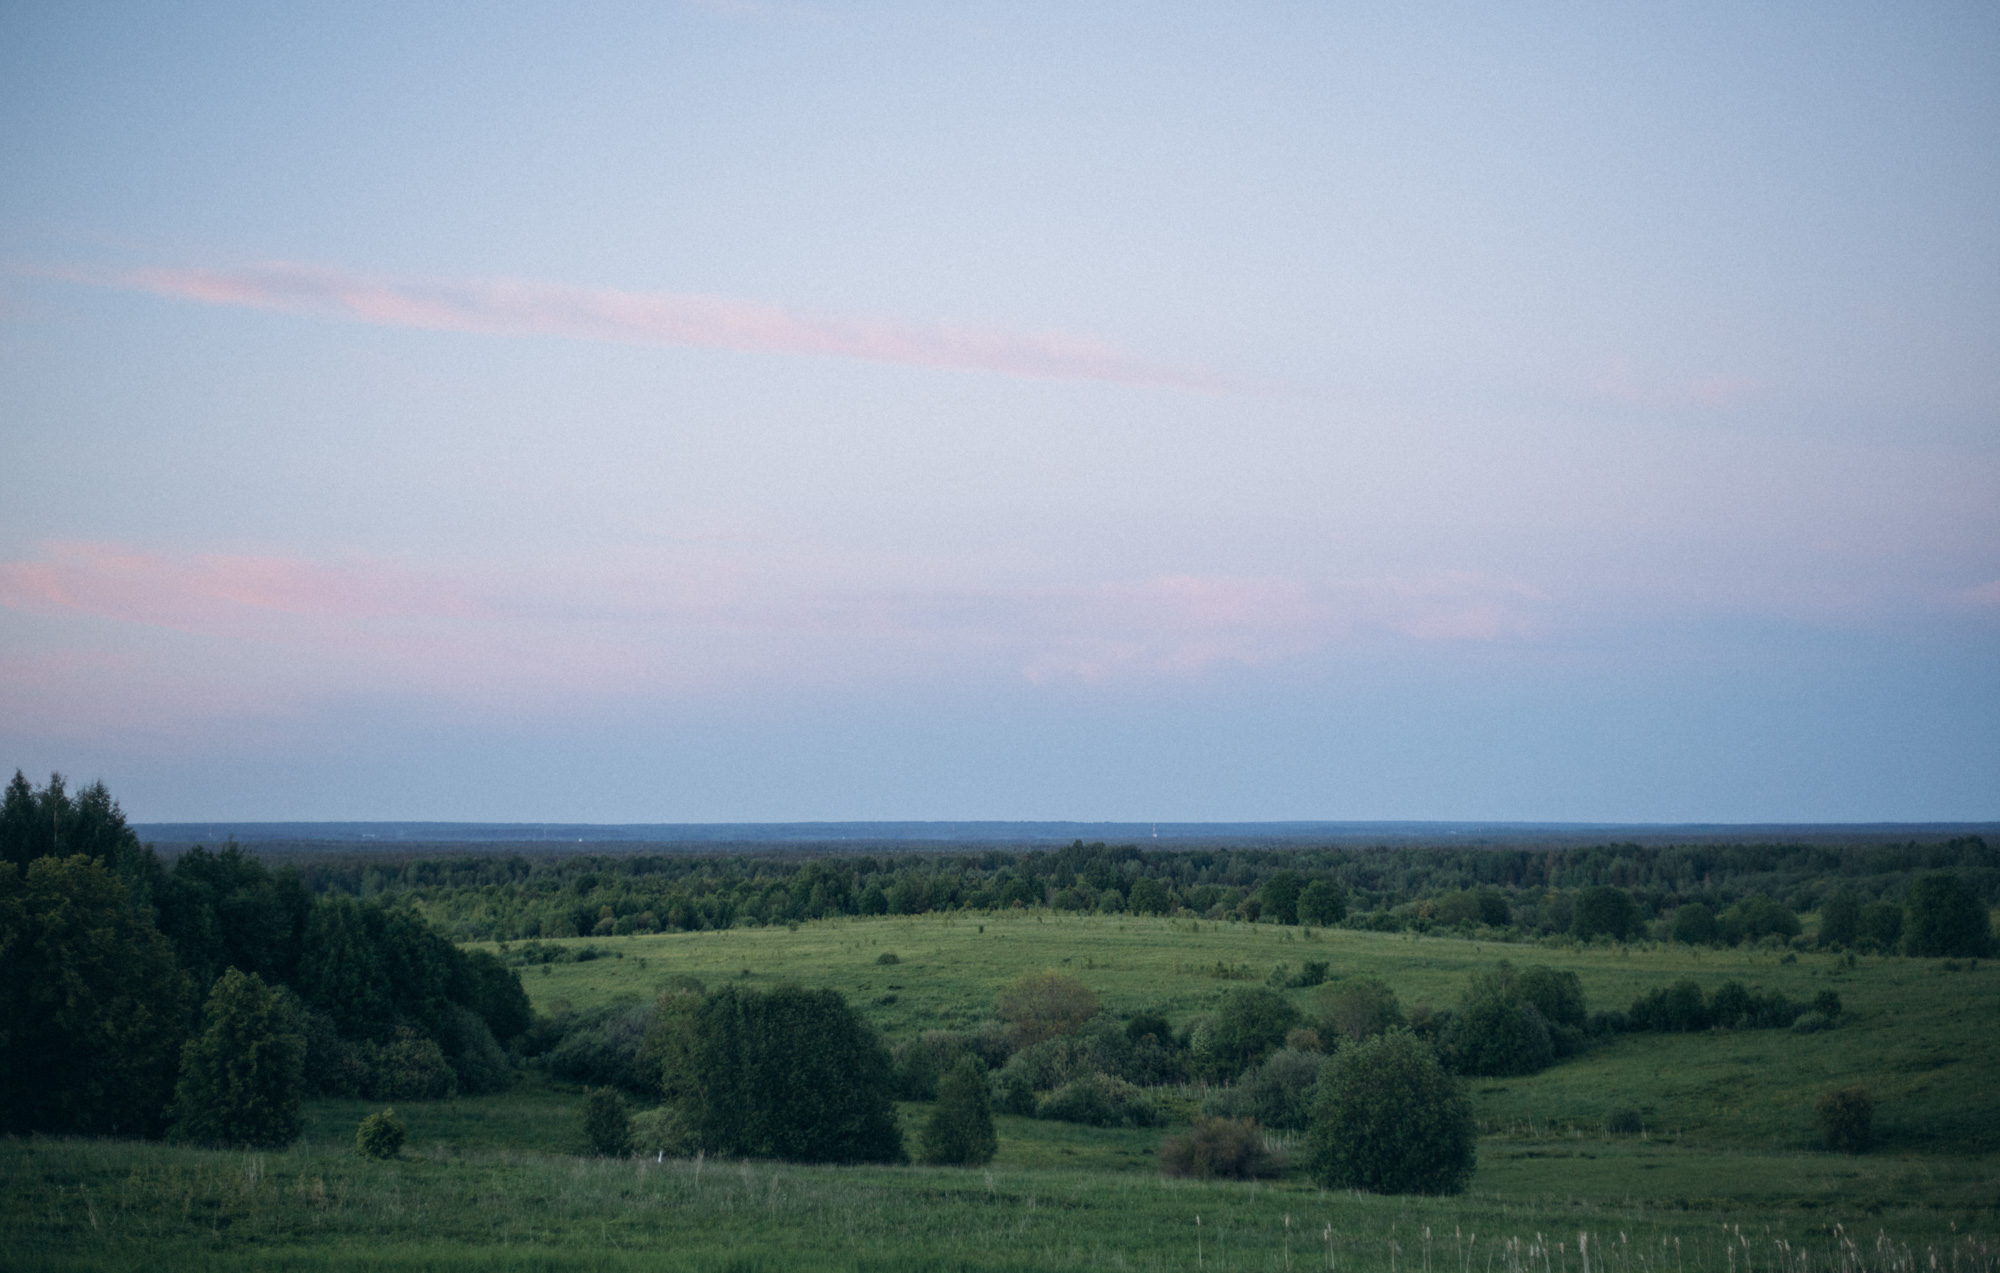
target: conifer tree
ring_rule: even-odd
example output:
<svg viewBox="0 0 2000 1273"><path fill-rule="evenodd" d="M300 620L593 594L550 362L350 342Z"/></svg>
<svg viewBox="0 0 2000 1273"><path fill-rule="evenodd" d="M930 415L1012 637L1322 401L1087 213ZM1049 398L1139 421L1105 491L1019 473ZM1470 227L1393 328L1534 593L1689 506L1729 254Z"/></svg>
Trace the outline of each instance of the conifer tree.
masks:
<svg viewBox="0 0 2000 1273"><path fill-rule="evenodd" d="M920 1139L922 1160L933 1164L975 1166L989 1162L998 1150L987 1080L976 1059L963 1055L939 1082L936 1105Z"/></svg>

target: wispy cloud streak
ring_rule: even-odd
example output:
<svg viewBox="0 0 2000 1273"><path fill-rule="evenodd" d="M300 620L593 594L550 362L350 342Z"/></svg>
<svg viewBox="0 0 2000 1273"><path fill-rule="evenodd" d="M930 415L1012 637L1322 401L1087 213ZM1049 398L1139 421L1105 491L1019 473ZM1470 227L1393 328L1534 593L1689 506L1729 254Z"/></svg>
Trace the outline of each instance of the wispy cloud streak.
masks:
<svg viewBox="0 0 2000 1273"><path fill-rule="evenodd" d="M1181 390L1214 391L1230 387L1211 373L1147 364L1096 338L1069 333L950 322L912 324L877 318L796 313L778 305L710 295L627 291L502 280L412 280L373 276L312 265L279 263L227 269L158 267L118 272L59 272L63 278L203 303L336 318L382 326L516 336L549 336L609 343L710 348L742 352L818 356L946 370L984 372L1034 379L1106 382Z"/></svg>

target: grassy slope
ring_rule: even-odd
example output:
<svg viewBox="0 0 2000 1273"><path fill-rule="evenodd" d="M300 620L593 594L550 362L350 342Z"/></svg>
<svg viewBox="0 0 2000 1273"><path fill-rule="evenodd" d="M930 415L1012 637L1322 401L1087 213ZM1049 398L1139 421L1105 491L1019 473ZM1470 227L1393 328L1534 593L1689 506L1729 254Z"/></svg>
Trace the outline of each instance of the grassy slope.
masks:
<svg viewBox="0 0 2000 1273"><path fill-rule="evenodd" d="M1259 983L1274 963L1325 958L1338 974L1379 974L1409 1002L1452 1003L1469 972L1502 957L1575 968L1594 1006L1621 1006L1642 990L1690 974L1709 986L1733 976L1802 998L1831 985L1849 1005L1850 1023L1826 1035L1774 1032L1620 1039L1532 1078L1476 1082L1475 1101L1488 1126L1471 1195L1449 1201L1324 1195L1296 1176L1258 1186L1161 1181L1150 1168L1160 1131L1105 1131L1001 1118L1001 1154L989 1171L578 1161L579 1094L532 1080L504 1096L408 1106L412 1157L393 1164L363 1163L347 1151L363 1102L314 1102L304 1143L281 1155L224 1154L128 1143L0 1141L0 1263L7 1267L494 1268L1194 1268L1195 1215L1203 1216L1201 1267L1284 1268L1325 1265L1327 1226L1339 1267L1419 1269L1426 1226L1438 1268L1518 1268L1541 1233L1553 1244L1545 1270L1580 1268L1573 1236L1590 1231L1596 1269L1735 1268L1722 1244L1737 1241L1746 1269L1770 1264L1783 1240L1812 1255L1807 1267L1836 1266L1836 1221L1862 1239L1845 1267L1896 1266L1873 1247L1878 1228L1898 1242L1937 1246L1942 1267L1993 1270L2000 1209L2000 1158L1992 1152L2000 1087L1987 1052L1999 979L1989 967L1949 974L1931 963L1865 961L1850 971L1824 957L1609 950L1570 952L1342 932L1303 936L1273 927L1022 916L839 921L785 928L598 941L626 956L527 972L537 1006L642 1000L671 973L830 985L847 992L891 1036L978 1019L998 986L1025 969L1063 967L1098 989L1115 1012L1162 1005L1181 1019L1240 984L1204 974L1214 964L1248 965ZM1806 1104L1833 1081L1863 1081L1877 1091L1889 1147L1859 1159L1808 1150ZM1658 1135L1610 1140L1591 1131L1605 1110L1627 1103L1645 1110ZM925 1107L903 1106L913 1130Z"/></svg>
<svg viewBox="0 0 2000 1273"><path fill-rule="evenodd" d="M1275 964L1325 960L1335 975L1379 975L1405 1003L1453 1004L1471 973L1503 959L1575 970L1593 1008L1623 1007L1647 990L1690 976L1710 989L1731 978L1806 1000L1825 988L1839 992L1848 1014L1840 1029L1812 1036L1776 1031L1619 1038L1533 1078L1474 1083L1478 1114L1490 1127L1596 1127L1613 1108L1640 1108L1649 1127L1695 1143L1767 1150L1812 1147L1810 1103L1826 1087L1859 1082L1877 1095L1879 1131L1887 1150L2000 1152L2000 1070L1989 1050L2000 1006L2000 963L1947 973L1938 962L1867 958L1850 969L1830 955L1807 954L1787 966L1776 953L1696 951L1684 947L1568 950L1333 930L1315 932L1271 926L1106 917L1061 917L1018 913L991 918L943 917L832 921L782 928L608 939L590 943L625 956L525 970L524 980L538 1009L565 998L579 1008L646 999L672 973L768 985L788 978L845 992L891 1038L979 1021L1000 985L1025 971L1056 967L1092 985L1115 1013L1161 1007L1177 1022L1216 1003L1234 987L1261 982ZM1218 964L1250 971L1250 982L1221 980L1210 973ZM885 950L899 955L894 966L875 962ZM1313 992L1292 991L1302 1008Z"/></svg>

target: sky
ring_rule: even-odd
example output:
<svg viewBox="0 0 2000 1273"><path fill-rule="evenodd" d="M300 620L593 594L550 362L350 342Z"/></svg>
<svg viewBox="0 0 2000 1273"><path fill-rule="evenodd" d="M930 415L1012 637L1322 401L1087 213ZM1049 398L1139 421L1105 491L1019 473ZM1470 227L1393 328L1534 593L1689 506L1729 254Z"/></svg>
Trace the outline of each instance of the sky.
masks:
<svg viewBox="0 0 2000 1273"><path fill-rule="evenodd" d="M0 42L0 765L107 782L133 819L444 819L617 822L842 819L1925 821L2000 819L2000 9L1983 4L1335 5L710 3L177 5L1 2Z"/></svg>

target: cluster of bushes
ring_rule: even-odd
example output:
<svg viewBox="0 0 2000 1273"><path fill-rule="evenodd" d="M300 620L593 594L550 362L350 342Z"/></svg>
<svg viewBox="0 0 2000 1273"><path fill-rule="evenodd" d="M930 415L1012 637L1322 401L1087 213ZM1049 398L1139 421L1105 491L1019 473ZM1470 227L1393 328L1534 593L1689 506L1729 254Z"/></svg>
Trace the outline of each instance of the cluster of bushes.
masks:
<svg viewBox="0 0 2000 1273"><path fill-rule="evenodd" d="M1628 1011L1596 1014L1591 1023L1597 1032L1689 1032L1713 1029L1797 1029L1805 1033L1830 1028L1840 1020L1844 1009L1837 991L1821 991L1807 1008L1797 1004L1781 993L1753 990L1732 979L1706 995L1693 979L1682 979L1667 987L1654 989L1633 1002Z"/></svg>
<svg viewBox="0 0 2000 1273"><path fill-rule="evenodd" d="M295 871L273 872L232 846L217 853L191 849L168 868L137 841L101 783L72 798L58 776L38 791L17 774L0 805L0 1044L0 1131L154 1136L168 1131L204 1143L281 1143L295 1133L296 1102L308 1093L418 1098L505 1087L513 1073L503 1044L527 1030L530 1005L517 977L490 955L463 952L407 908L310 894Z"/></svg>

